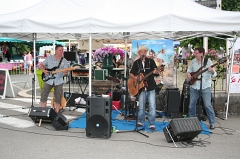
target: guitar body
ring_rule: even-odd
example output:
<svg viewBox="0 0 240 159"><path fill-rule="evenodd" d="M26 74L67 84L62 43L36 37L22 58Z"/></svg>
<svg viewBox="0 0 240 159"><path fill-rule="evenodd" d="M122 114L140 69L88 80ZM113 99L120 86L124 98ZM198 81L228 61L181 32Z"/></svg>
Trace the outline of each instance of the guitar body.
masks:
<svg viewBox="0 0 240 159"><path fill-rule="evenodd" d="M131 78L129 78L128 81L128 86L129 94L133 96L135 96L139 93L141 93L141 92L145 86L146 81L144 81L138 82L138 81ZM140 76L142 76L143 79L144 75L141 73Z"/></svg>
<svg viewBox="0 0 240 159"><path fill-rule="evenodd" d="M45 82L51 79L55 79L56 77L53 75L60 72L63 72L67 70L69 71L74 70L78 68L79 68L79 66L75 66L75 67L63 69L57 70L55 70L59 67L54 67L51 69L47 69L45 70L49 71L49 75L45 75L45 73L42 73L42 80Z"/></svg>
<svg viewBox="0 0 240 159"><path fill-rule="evenodd" d="M45 82L51 79L55 79L56 77L55 76L51 74L51 72L56 70L57 68L58 67L54 67L51 69L45 69L50 72L48 76L44 74L46 73L42 72L42 80Z"/></svg>
<svg viewBox="0 0 240 159"><path fill-rule="evenodd" d="M154 72L152 71L150 72L146 75L144 76L141 72L140 75L142 77L142 81L138 81L131 78L128 79L128 90L130 95L135 96L139 93L139 95L146 86L147 88L147 78ZM160 68L161 69L156 68L158 69L156 70L160 70L160 73L164 71L164 69L165 65L161 65Z"/></svg>
<svg viewBox="0 0 240 159"><path fill-rule="evenodd" d="M188 83L189 85L193 85L198 79L198 76L195 74L197 74L199 70L195 72L192 72L190 73L192 77L192 78Z"/></svg>

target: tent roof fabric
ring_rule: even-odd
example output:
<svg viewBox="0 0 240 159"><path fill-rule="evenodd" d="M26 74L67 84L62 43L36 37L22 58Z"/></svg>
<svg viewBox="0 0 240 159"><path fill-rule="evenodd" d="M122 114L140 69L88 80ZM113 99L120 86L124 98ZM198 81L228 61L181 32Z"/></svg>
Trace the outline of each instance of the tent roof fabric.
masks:
<svg viewBox="0 0 240 159"><path fill-rule="evenodd" d="M240 27L240 12L231 12L211 9L190 0L140 0L136 1L122 0L120 1L114 0L52 0L44 0L39 3L29 8L17 12L0 15L0 33L16 33L11 35L21 34L24 40L24 36L31 38L28 33L37 33L37 39L46 39L47 35L51 39L60 39L64 38L73 39L80 39L85 36L89 36L90 33L97 38L121 38L125 36L118 34L124 32L131 32L131 36L133 34L144 33L146 36L146 31L151 35L162 32L161 37L164 37L164 34L171 34L183 32L218 32L238 32Z"/></svg>

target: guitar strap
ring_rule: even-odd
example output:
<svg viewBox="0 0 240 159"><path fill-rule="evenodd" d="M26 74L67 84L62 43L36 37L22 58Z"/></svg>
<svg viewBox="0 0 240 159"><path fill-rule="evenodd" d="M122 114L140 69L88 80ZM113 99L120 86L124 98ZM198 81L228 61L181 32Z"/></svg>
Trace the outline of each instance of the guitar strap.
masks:
<svg viewBox="0 0 240 159"><path fill-rule="evenodd" d="M204 57L204 66L202 67L205 67L207 65L208 59L207 57Z"/></svg>
<svg viewBox="0 0 240 159"><path fill-rule="evenodd" d="M62 56L60 60L57 68L59 68L62 62L63 58Z"/></svg>

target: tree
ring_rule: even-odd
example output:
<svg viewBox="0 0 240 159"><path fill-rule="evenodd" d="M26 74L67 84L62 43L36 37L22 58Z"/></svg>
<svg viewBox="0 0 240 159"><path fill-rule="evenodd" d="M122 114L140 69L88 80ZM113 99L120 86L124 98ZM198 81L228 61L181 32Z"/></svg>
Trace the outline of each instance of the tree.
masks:
<svg viewBox="0 0 240 159"><path fill-rule="evenodd" d="M222 0L222 10L231 11L240 11L240 1L238 0ZM226 50L226 41L222 39L220 39L209 37L208 44L208 48L210 49L214 49L218 51L220 50L220 46L221 47L225 50ZM202 46L203 44L203 39L202 37L200 38L196 38L188 40L184 40L180 42L180 46L189 45L187 44L191 44L194 46L192 47ZM219 36L222 38L228 38L225 36Z"/></svg>
<svg viewBox="0 0 240 159"><path fill-rule="evenodd" d="M238 0L222 0L222 10L231 11L240 11L240 1Z"/></svg>

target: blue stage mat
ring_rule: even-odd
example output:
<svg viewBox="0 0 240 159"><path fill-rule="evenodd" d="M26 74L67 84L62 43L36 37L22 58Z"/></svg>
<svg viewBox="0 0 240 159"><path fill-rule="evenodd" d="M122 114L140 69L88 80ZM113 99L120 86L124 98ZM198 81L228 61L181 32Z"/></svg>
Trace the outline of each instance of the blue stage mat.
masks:
<svg viewBox="0 0 240 159"><path fill-rule="evenodd" d="M113 112L112 110L112 126L115 126L116 128L116 130L134 130L136 126L136 121L134 120L130 120L130 121L115 119L118 114L119 116L119 112L114 110ZM83 113L79 118L74 120L75 121L70 122L69 127L70 128L81 128L85 129L86 127L86 113ZM161 132L163 132L163 128L167 126L170 123L168 122L159 122L155 121L156 131ZM203 131L202 130L201 134L211 134L208 127L201 121L200 123L202 127ZM146 122L144 127L138 127L139 130L149 131L153 131L152 130L148 128L148 122Z"/></svg>

